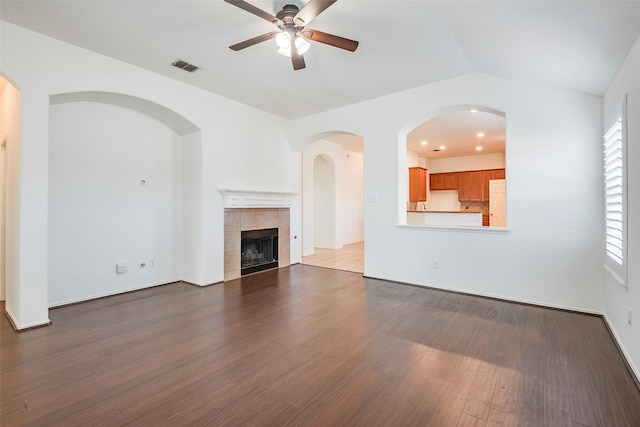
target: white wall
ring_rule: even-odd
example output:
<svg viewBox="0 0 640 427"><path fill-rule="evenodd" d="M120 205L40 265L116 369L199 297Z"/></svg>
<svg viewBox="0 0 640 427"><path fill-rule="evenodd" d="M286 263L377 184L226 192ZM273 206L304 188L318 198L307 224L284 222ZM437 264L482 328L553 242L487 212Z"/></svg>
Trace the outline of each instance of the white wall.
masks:
<svg viewBox="0 0 640 427"><path fill-rule="evenodd" d="M12 319L20 315L22 308L19 297L20 291L17 286L20 271L19 266L19 228L20 221L19 196L19 170L14 165L18 164L20 156L21 120L20 116L21 104L21 95L18 89L8 81L0 94L1 111L0 116L0 143L6 140L6 145L4 153L4 170L2 174L6 179L6 192L5 197L6 205L3 210L5 223L4 235L6 252L2 255L1 262L3 280L2 287L2 298L8 298L6 309ZM45 302L40 297L39 302Z"/></svg>
<svg viewBox="0 0 640 427"><path fill-rule="evenodd" d="M602 214L600 142L602 98L474 73L296 120L290 123L288 131L294 147L303 147L312 135L337 129L362 136L365 144L365 192L368 200L365 204L365 275L392 280L598 313L603 311L602 286ZM398 226L406 221L406 134L421 123L452 106L461 107L481 106L505 112L507 119L507 152L506 162L508 189L509 233L499 233L490 231L462 232ZM440 269L431 269L432 258L440 259Z"/></svg>
<svg viewBox="0 0 640 427"><path fill-rule="evenodd" d="M603 120L607 120L626 92L627 96L627 123L628 149L627 153L628 177L628 214L627 218L628 224L627 248L628 262L628 289L626 290L613 278L609 274L605 274L605 284L606 300L605 317L635 372L637 378L640 378L640 214L640 170L637 166L640 162L640 78L640 37L634 45L605 94ZM633 325L627 323L628 308L633 311ZM599 264L603 264L603 258Z"/></svg>
<svg viewBox="0 0 640 427"><path fill-rule="evenodd" d="M15 286L19 294L11 302L7 291L7 303L19 328L48 323L48 213L49 99L50 95L89 91L110 92L138 97L158 104L189 120L201 130L201 143L188 153L194 168L202 171L193 195L200 203L199 222L191 232L198 231L202 239L196 255L200 271L193 279L198 285L222 281L224 277L223 236L223 213L221 189L300 193L301 160L299 152L292 151L283 130L285 120L182 83L30 31L2 21L1 31L3 73L21 89L21 134L16 172L19 178L9 190L11 199L19 208L19 233L7 271L15 271ZM300 198L294 198L296 205L291 208L291 263L300 262L300 240L293 237L301 234ZM271 167L266 173L265 164Z"/></svg>
<svg viewBox="0 0 640 427"><path fill-rule="evenodd" d="M338 247L336 224L337 220L336 195L336 167L332 160L323 155L319 155L314 158L313 165L314 184L313 189L314 235L314 247L334 249Z"/></svg>
<svg viewBox="0 0 640 427"><path fill-rule="evenodd" d="M476 170L505 168L505 153L490 153L488 154L475 155L469 156L453 157L438 159L431 159L429 173L455 172Z"/></svg>
<svg viewBox="0 0 640 427"><path fill-rule="evenodd" d="M419 157L418 153L412 150L407 149L407 167L418 167L420 166L419 161Z"/></svg>
<svg viewBox="0 0 640 427"><path fill-rule="evenodd" d="M89 102L76 102L50 106L49 200L49 306L58 305L174 281L181 279L182 193L182 142L180 136L167 126L140 112L118 106ZM128 263L126 274L114 274L115 264L120 261ZM148 264L144 269L136 266L142 261Z"/></svg>
<svg viewBox="0 0 640 427"><path fill-rule="evenodd" d="M340 244L343 245L363 241L364 237L364 174L363 165L364 158L363 154L347 150L342 150L341 162L339 172L338 195L341 199L341 212L338 217L338 233Z"/></svg>
<svg viewBox="0 0 640 427"><path fill-rule="evenodd" d="M0 74L0 301L5 301L5 215L5 202L6 162L6 136L4 130L4 114L3 114L5 101L3 93L4 88L7 83Z"/></svg>
<svg viewBox="0 0 640 427"><path fill-rule="evenodd" d="M461 210L461 204L458 199L458 190L438 190L436 191L429 191L426 206L426 210L433 211L452 211L456 212Z"/></svg>
<svg viewBox="0 0 640 427"><path fill-rule="evenodd" d="M5 162L5 147L3 125L3 97L2 93L4 88L5 81L0 74L0 301L5 301L5 215L5 173L6 169Z"/></svg>

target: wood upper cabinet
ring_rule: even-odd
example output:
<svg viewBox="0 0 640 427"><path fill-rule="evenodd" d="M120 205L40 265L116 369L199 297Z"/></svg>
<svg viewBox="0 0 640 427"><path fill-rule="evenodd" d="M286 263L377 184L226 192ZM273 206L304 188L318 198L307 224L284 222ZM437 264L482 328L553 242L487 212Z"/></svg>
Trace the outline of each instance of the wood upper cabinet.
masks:
<svg viewBox="0 0 640 427"><path fill-rule="evenodd" d="M409 202L422 202L427 200L426 182L427 176L427 170L423 168L419 167L410 167L409 170Z"/></svg>
<svg viewBox="0 0 640 427"><path fill-rule="evenodd" d="M470 173L466 172L458 173L458 197L459 201L469 201L470 195Z"/></svg>
<svg viewBox="0 0 640 427"><path fill-rule="evenodd" d="M469 172L470 177L469 180L469 201L482 201L483 193L483 171L475 171L473 172Z"/></svg>
<svg viewBox="0 0 640 427"><path fill-rule="evenodd" d="M505 175L505 169L496 169L492 170L487 170L463 172L457 173L458 183L458 200L467 202L472 201L478 201L483 202L489 200L489 181L496 179L504 179Z"/></svg>
<svg viewBox="0 0 640 427"><path fill-rule="evenodd" d="M496 179L505 179L505 169L493 169L489 170L481 170L462 172L454 172L430 174L430 191L458 189L458 200L468 202L472 201L483 202L489 200L489 181Z"/></svg>
<svg viewBox="0 0 640 427"><path fill-rule="evenodd" d="M459 173L437 173L435 174L430 174L430 190L434 191L441 190L453 190L458 189L458 177Z"/></svg>
<svg viewBox="0 0 640 427"><path fill-rule="evenodd" d="M486 171L482 171L482 197L481 201L488 201L489 199L489 181L495 179L495 171L493 170L484 170Z"/></svg>

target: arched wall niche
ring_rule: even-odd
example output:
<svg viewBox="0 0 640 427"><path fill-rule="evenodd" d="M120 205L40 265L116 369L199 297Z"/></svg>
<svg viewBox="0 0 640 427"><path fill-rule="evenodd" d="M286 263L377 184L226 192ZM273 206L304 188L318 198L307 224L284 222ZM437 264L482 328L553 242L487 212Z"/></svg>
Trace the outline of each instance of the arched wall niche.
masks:
<svg viewBox="0 0 640 427"><path fill-rule="evenodd" d="M181 115L161 105L145 99L120 93L92 91L50 95L50 105L60 104L74 102L95 102L114 105L135 110L148 115L154 118L168 126L181 136L187 135L201 130L196 125Z"/></svg>
<svg viewBox="0 0 640 427"><path fill-rule="evenodd" d="M62 158L54 151L60 148L59 121L67 114L78 114L78 107L51 113L49 153L50 163L50 186L55 187L49 194L49 253L49 307L123 292L178 280L201 284L203 275L202 250L202 132L194 123L176 112L152 101L124 94L108 92L77 92L52 95L49 100L50 108L69 106L82 102L94 103L89 116L91 123L100 123L101 112L112 114L128 143L118 145L122 154L122 168L110 180L103 170L103 165L111 164L113 170L117 170L119 163L107 149L100 166L94 169L99 176L95 182L95 191L88 189L90 197L97 197L96 192L102 191L108 201L115 196L113 206L120 206L120 210L114 208L112 218L127 219L123 226L131 230L120 236L118 227L101 235L106 249L100 253L101 245L96 246L100 265L82 269L85 278L97 285L87 290L77 285L62 288L55 283L69 283L62 274L61 261L54 256L66 243L56 238L56 232L71 225L56 219L63 218L67 201L60 199L60 188L68 190L71 205L78 202L79 196L68 175L60 175L61 165L69 162L77 178L86 177L86 186L93 182L92 174L70 156ZM97 130L84 123L80 130L104 144L119 144L117 133L107 140ZM127 272L122 275L115 274L115 263L126 260ZM100 216L84 211L84 223L94 223ZM75 146L83 148L78 139L78 133L74 133ZM65 177L57 180L51 173ZM141 261L147 263L144 268L140 266ZM103 128L105 134L112 129ZM129 135L128 130L136 130ZM111 205L106 205L107 212Z"/></svg>

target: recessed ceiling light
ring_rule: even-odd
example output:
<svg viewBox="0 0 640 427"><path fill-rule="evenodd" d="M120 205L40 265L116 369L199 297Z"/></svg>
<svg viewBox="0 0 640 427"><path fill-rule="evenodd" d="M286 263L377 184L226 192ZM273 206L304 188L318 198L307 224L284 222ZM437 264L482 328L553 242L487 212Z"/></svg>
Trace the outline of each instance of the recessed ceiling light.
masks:
<svg viewBox="0 0 640 427"><path fill-rule="evenodd" d="M476 109L471 109L470 112L472 113L476 113L479 111Z"/></svg>
<svg viewBox="0 0 640 427"><path fill-rule="evenodd" d="M477 132L477 137L481 138L485 136L484 132L479 132L478 134Z"/></svg>
<svg viewBox="0 0 640 427"><path fill-rule="evenodd" d="M474 149L476 149L476 151L481 151L483 148L484 147L478 146Z"/></svg>
<svg viewBox="0 0 640 427"><path fill-rule="evenodd" d="M442 144L439 148L440 150L444 150L446 147L443 145Z"/></svg>
<svg viewBox="0 0 640 427"><path fill-rule="evenodd" d="M423 146L428 144L428 142L427 141L423 141L422 140L421 145L423 145Z"/></svg>

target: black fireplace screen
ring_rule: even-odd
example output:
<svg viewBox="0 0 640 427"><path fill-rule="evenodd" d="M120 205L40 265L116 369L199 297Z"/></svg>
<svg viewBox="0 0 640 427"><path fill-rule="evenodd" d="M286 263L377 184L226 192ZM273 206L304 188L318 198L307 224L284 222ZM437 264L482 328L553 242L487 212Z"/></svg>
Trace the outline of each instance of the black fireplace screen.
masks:
<svg viewBox="0 0 640 427"><path fill-rule="evenodd" d="M278 228L267 229L244 231L241 232L241 275L247 274L272 268L278 267Z"/></svg>

